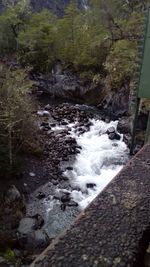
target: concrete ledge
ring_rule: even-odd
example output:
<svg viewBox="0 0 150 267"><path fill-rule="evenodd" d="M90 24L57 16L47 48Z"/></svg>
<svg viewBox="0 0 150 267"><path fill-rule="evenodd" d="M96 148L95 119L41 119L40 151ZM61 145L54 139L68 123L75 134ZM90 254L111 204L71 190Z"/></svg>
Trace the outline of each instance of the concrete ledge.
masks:
<svg viewBox="0 0 150 267"><path fill-rule="evenodd" d="M74 224L66 233L55 240L37 259L30 267L107 267L134 267L143 267L143 256L147 245L150 240L150 229L149 225L150 221L150 144L148 144L133 158L113 180L100 194L91 204Z"/></svg>

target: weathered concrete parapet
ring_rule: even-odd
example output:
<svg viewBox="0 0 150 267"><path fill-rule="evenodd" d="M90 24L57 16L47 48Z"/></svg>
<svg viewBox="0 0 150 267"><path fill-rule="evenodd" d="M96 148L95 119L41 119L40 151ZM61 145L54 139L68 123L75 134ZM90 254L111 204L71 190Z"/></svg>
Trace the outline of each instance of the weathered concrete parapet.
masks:
<svg viewBox="0 0 150 267"><path fill-rule="evenodd" d="M91 204L66 233L54 241L46 250L30 267L115 267L141 267L146 246L150 240L150 164L150 144L148 144L133 158L113 180L100 194Z"/></svg>

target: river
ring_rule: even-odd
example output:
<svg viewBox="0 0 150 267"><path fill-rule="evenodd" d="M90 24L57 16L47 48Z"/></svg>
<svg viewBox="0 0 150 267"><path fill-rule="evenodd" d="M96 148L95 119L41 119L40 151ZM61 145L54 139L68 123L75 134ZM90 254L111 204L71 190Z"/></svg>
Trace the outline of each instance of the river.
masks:
<svg viewBox="0 0 150 267"><path fill-rule="evenodd" d="M52 112L59 114L53 116L59 119L52 125L52 117L49 118L49 122L52 126L50 132L57 136L61 136L61 133L67 133L67 135L62 137L64 142L66 138L71 138L75 140L78 151L73 159L71 156L67 162L62 161L60 165L62 172L62 176L67 178L66 182L61 182L54 185L50 182L41 187L40 191L45 193L45 198L40 200L36 198L39 188L33 193L28 205L28 214L33 215L36 213L40 213L45 221L43 228L48 234L50 238L53 238L59 234L70 225L77 215L88 206L93 199L102 191L113 178L123 167L128 160L129 155L129 151L126 145L123 141L123 135L120 135L120 140L110 140L107 131L111 127L117 128L118 121L103 121L99 112L96 108L83 105L65 104L63 108L56 104L52 108ZM80 116L84 111L86 117L81 123ZM68 197L68 199L63 200L63 196ZM42 115L43 110L38 114ZM67 115L65 110L67 106ZM71 120L67 119L71 116ZM70 107L74 107L71 110ZM59 109L61 109L61 114L59 110Z"/></svg>

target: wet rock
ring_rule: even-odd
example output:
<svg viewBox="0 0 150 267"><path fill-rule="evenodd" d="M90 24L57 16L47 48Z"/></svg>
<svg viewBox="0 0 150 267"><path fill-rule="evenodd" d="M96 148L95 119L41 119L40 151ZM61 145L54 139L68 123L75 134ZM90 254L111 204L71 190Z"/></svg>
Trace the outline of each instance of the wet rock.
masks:
<svg viewBox="0 0 150 267"><path fill-rule="evenodd" d="M46 127L50 129L49 122L45 121L43 121L40 126L42 127Z"/></svg>
<svg viewBox="0 0 150 267"><path fill-rule="evenodd" d="M66 204L64 203L60 205L62 211L65 211L66 209Z"/></svg>
<svg viewBox="0 0 150 267"><path fill-rule="evenodd" d="M64 203L66 203L70 201L71 200L70 193L65 193L61 198L61 202Z"/></svg>
<svg viewBox="0 0 150 267"><path fill-rule="evenodd" d="M68 177L64 176L62 177L63 181L68 181L70 179Z"/></svg>
<svg viewBox="0 0 150 267"><path fill-rule="evenodd" d="M46 195L44 194L46 193L40 192L39 191L36 197L40 200L44 198L45 198Z"/></svg>
<svg viewBox="0 0 150 267"><path fill-rule="evenodd" d="M45 110L51 110L51 108L50 104L48 104L45 106Z"/></svg>
<svg viewBox="0 0 150 267"><path fill-rule="evenodd" d="M118 133L114 132L115 133L110 133L108 136L110 140L120 140L121 138L121 137Z"/></svg>
<svg viewBox="0 0 150 267"><path fill-rule="evenodd" d="M103 84L93 82L93 81L87 78L81 78L68 71L64 71L63 73L59 74L55 74L55 73L49 78L46 76L41 77L41 75L35 75L33 76L36 81L37 87L36 85L37 90L42 90L50 95L50 96L74 100L77 101L81 101L85 103L94 104L99 104L104 98L106 94ZM66 114L68 113L68 109L67 105L61 107L64 108L63 113Z"/></svg>
<svg viewBox="0 0 150 267"><path fill-rule="evenodd" d="M45 110L43 111L38 111L37 114L38 115L42 117L49 117L50 113L51 112Z"/></svg>
<svg viewBox="0 0 150 267"><path fill-rule="evenodd" d="M72 207L78 207L79 204L78 203L74 201L70 201L67 205L67 206Z"/></svg>
<svg viewBox="0 0 150 267"><path fill-rule="evenodd" d="M17 233L19 245L24 249L25 249L30 252L32 252L36 250L36 249L40 250L46 247L49 243L49 239L45 231L37 229L38 226L37 223L43 223L42 222L42 221L40 222L41 218L39 220L39 222L37 220L37 218L23 218L20 222L20 224ZM39 218L39 215L38 216Z"/></svg>
<svg viewBox="0 0 150 267"><path fill-rule="evenodd" d="M56 123L51 123L50 126L52 127L56 127Z"/></svg>
<svg viewBox="0 0 150 267"><path fill-rule="evenodd" d="M31 172L29 174L30 177L35 177L35 173Z"/></svg>
<svg viewBox="0 0 150 267"><path fill-rule="evenodd" d="M69 137L65 140L67 144L76 144L76 140L70 137Z"/></svg>
<svg viewBox="0 0 150 267"><path fill-rule="evenodd" d="M34 241L35 249L39 249L37 250L45 248L49 245L50 240L47 234L44 230L38 230L34 232Z"/></svg>
<svg viewBox="0 0 150 267"><path fill-rule="evenodd" d="M58 181L54 180L52 180L52 183L54 186L58 185Z"/></svg>
<svg viewBox="0 0 150 267"><path fill-rule="evenodd" d="M21 219L18 229L18 232L20 236L28 235L30 233L34 230L35 230L37 226L36 227L37 223L36 225L36 219L34 218L30 218L29 217Z"/></svg>
<svg viewBox="0 0 150 267"><path fill-rule="evenodd" d="M110 121L110 119L108 118L106 118L104 119L106 123L109 123Z"/></svg>
<svg viewBox="0 0 150 267"><path fill-rule="evenodd" d="M42 216L40 214L36 214L33 216L31 217L36 220L36 229L40 229L44 224L44 220Z"/></svg>
<svg viewBox="0 0 150 267"><path fill-rule="evenodd" d="M12 185L6 193L5 198L5 202L7 203L11 203L17 201L21 199L21 195L19 191L15 186L16 185Z"/></svg>
<svg viewBox="0 0 150 267"><path fill-rule="evenodd" d="M87 183L86 186L87 188L91 188L91 189L95 187L97 185L94 183Z"/></svg>
<svg viewBox="0 0 150 267"><path fill-rule="evenodd" d="M108 135L111 134L115 133L116 131L114 127L111 127L107 129L107 133Z"/></svg>
<svg viewBox="0 0 150 267"><path fill-rule="evenodd" d="M70 167L70 166L65 169L71 171L73 170L73 167Z"/></svg>
<svg viewBox="0 0 150 267"><path fill-rule="evenodd" d="M112 146L113 147L118 147L118 144L117 143L113 143Z"/></svg>
<svg viewBox="0 0 150 267"><path fill-rule="evenodd" d="M63 121L62 120L61 125L65 126L69 124L67 123L69 122Z"/></svg>

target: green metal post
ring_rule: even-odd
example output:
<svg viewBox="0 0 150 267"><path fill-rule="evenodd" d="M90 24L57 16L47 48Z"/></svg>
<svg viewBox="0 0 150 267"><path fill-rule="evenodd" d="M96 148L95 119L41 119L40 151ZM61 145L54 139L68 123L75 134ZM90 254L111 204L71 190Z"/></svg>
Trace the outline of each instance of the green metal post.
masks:
<svg viewBox="0 0 150 267"><path fill-rule="evenodd" d="M147 126L145 138L145 143L147 143L150 135L150 110L149 112L148 121Z"/></svg>
<svg viewBox="0 0 150 267"><path fill-rule="evenodd" d="M130 150L130 155L133 155L134 146L135 140L136 130L138 119L138 115L140 103L140 98L137 98L136 108L134 120L133 126L132 137L131 145Z"/></svg>

